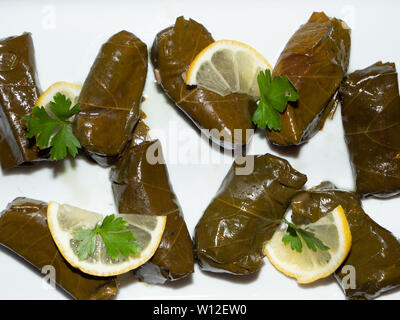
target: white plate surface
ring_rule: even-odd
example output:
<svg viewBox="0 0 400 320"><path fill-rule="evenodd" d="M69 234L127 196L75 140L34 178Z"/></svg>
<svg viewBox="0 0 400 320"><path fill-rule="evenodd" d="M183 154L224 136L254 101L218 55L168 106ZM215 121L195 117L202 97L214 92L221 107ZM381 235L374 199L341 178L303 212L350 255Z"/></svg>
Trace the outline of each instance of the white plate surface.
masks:
<svg viewBox="0 0 400 320"><path fill-rule="evenodd" d="M392 61L400 66L400 43L395 36L400 27L400 3L396 1L333 1L329 4L321 1L163 1L150 0L142 1L77 1L4 1L0 2L0 38L29 31L33 34L38 69L42 90L57 81L83 82L100 47L111 35L123 29L133 32L151 47L155 35L161 30L173 24L178 16L190 17L205 25L216 40L233 39L248 43L264 55L273 65L289 38L300 25L306 22L313 11L324 11L328 15L344 19L352 29L352 45L349 72L366 67L379 60ZM208 144L156 87L151 64L144 93L146 101L142 104L154 137L161 138L172 184L182 207L188 227L192 235L197 222L213 197L232 162L232 158L211 150L209 157L214 162L203 163L200 159L201 150L209 151ZM124 276L117 299L344 299L341 289L331 277L309 286L300 286L274 269L267 260L258 275L245 278L204 273L196 266L195 274L188 279L164 286L152 286L135 281L131 274ZM8 173L0 172L0 209L4 207L18 195L46 201L52 200L107 214L115 211L109 178L109 169L104 169L80 158L31 168L21 168ZM295 168L308 176L307 188L313 186L324 180L330 180L343 189L350 190L354 187L339 111L334 118L308 143L301 147L298 154L280 154L270 147L262 134L257 134L250 144L250 154L262 154L268 152L285 157ZM48 286L39 274L4 249L0 247L0 299L66 299L65 294ZM400 197L388 200L363 200L365 211L381 225L400 237L399 207ZM381 297L385 299L400 299L400 290Z"/></svg>

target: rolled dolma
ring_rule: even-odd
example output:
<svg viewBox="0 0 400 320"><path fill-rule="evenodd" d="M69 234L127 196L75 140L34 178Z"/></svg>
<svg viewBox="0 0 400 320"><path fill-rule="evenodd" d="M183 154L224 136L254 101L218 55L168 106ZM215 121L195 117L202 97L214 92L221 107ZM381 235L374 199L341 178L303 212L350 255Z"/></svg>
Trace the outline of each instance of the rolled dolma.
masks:
<svg viewBox="0 0 400 320"><path fill-rule="evenodd" d="M309 20L297 30L286 45L277 62L273 71L273 76L288 76L299 92L299 101L288 103L286 110L281 115L281 131L267 130L267 136L270 142L277 145L299 145L309 140L316 132L322 128L326 119L336 105L336 92L348 68L350 49L350 30L343 21L335 18L329 18L322 12L313 13Z"/></svg>
<svg viewBox="0 0 400 320"><path fill-rule="evenodd" d="M177 107L181 110L201 129L207 129L211 138L225 147L231 148L245 144L250 140L252 134L246 135L246 129L252 129L252 114L255 109L255 102L250 96L242 94L233 94L222 96L210 91L196 87L187 87L182 77L198 53L214 41L211 35L204 26L191 19L187 20L182 17L178 17L174 25L160 32L155 38L151 52L151 60L154 67L155 76L164 91L175 103ZM240 129L242 134L235 134L234 129Z"/></svg>
<svg viewBox="0 0 400 320"><path fill-rule="evenodd" d="M149 133L150 129L147 125L145 120L147 116L146 115L142 110L140 118L135 127L132 136L132 138L130 146L138 145L139 144L145 141L147 141L151 140Z"/></svg>
<svg viewBox="0 0 400 320"><path fill-rule="evenodd" d="M378 62L364 69L356 71L347 76L340 90L342 102L342 118L345 134L345 140L347 144L356 185L356 191L359 196L373 195L379 197L388 197L400 193L400 139L398 138L400 130L400 100L396 68L393 63L386 63Z"/></svg>
<svg viewBox="0 0 400 320"><path fill-rule="evenodd" d="M132 145L126 150L111 172L112 189L119 213L130 213L167 216L166 228L158 249L150 261L135 272L138 277L149 283L163 283L167 280L176 280L186 276L194 271L193 244L183 217L181 208L170 184L167 169L163 159L160 142L156 141L146 141L137 145L132 140ZM153 154L157 156L158 162L151 160Z"/></svg>
<svg viewBox="0 0 400 320"><path fill-rule="evenodd" d="M330 182L326 182L308 191L300 192L292 201L292 219L297 225L316 221L339 205L343 207L350 226L352 237L352 249L343 264L335 273L335 277L348 299L372 299L393 288L400 286L400 242L392 233L380 226L365 213L356 194L339 190ZM354 274L350 274L350 268L354 268Z"/></svg>
<svg viewBox="0 0 400 320"><path fill-rule="evenodd" d="M98 278L84 274L78 270L69 265L59 252L54 242L47 225L47 204L43 202L26 198L16 198L0 215L0 244L8 248L40 270L45 266L49 265L55 268L56 284L77 299L93 300L98 299L107 299L117 293L117 282L115 278Z"/></svg>
<svg viewBox="0 0 400 320"><path fill-rule="evenodd" d="M35 161L39 158L38 151L33 142L27 138L26 122L24 116L29 115L40 94L34 54L34 48L31 35L30 33L25 33L20 36L13 36L0 40L0 145L0 159L2 168L7 169L22 164L22 163Z"/></svg>
<svg viewBox="0 0 400 320"><path fill-rule="evenodd" d="M85 81L78 102L82 111L77 115L74 124L74 132L81 144L91 157L102 166L107 166L115 162L116 158L123 150L132 137L132 131L140 116L139 106L141 101L147 73L147 46L133 34L126 31L121 31L110 38L102 47Z"/></svg>
<svg viewBox="0 0 400 320"><path fill-rule="evenodd" d="M0 128L0 163L3 169L3 170L9 168L13 167L16 165L14 156L13 155L12 151L3 134L2 135L1 126Z"/></svg>
<svg viewBox="0 0 400 320"><path fill-rule="evenodd" d="M235 162L227 174L215 197L206 209L195 230L195 243L198 261L203 270L218 272L225 272L239 275L253 273L261 267L264 256L262 250L264 242L270 239L285 213L291 199L306 182L306 176L293 169L287 161L278 157L268 154L256 156L248 156L248 160L254 159L254 171L248 175L235 175L236 169L239 165Z"/></svg>

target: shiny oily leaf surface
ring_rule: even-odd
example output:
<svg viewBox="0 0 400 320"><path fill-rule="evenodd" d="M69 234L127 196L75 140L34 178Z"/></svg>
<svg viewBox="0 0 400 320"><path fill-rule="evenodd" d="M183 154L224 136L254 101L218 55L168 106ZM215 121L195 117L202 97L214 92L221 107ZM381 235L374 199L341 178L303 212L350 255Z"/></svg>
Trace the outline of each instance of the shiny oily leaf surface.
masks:
<svg viewBox="0 0 400 320"><path fill-rule="evenodd" d="M352 249L341 267L336 271L335 277L348 299L372 299L389 290L400 286L400 242L391 232L380 226L365 213L356 194L351 192L341 191L329 182L325 182L307 191L303 191L294 197L291 204L293 221L297 224L302 224L316 221L336 207L342 205L349 223L352 236ZM354 282L351 281L349 272L354 272ZM353 283L354 287L350 287Z"/></svg>
<svg viewBox="0 0 400 320"><path fill-rule="evenodd" d="M66 291L74 298L88 300L106 299L117 294L117 282L116 278L97 278L83 273L69 265L59 252L54 242L47 225L47 204L43 202L26 198L16 198L0 215L0 244L8 248L31 264L40 271L43 267L48 265L55 268L56 281L57 285Z"/></svg>
<svg viewBox="0 0 400 320"><path fill-rule="evenodd" d="M222 96L208 90L195 87L188 87L183 80L183 76L198 53L214 41L211 35L204 26L191 19L187 20L180 16L173 26L162 31L155 37L151 52L151 60L154 67L156 78L164 91L175 103L199 128L216 129L223 134L223 138L214 134L214 139L224 146L241 145L247 143L251 136L246 136L243 132L242 136L234 136L234 129L244 130L253 128L251 117L256 107L255 101L249 96L244 94L231 94Z"/></svg>
<svg viewBox="0 0 400 320"><path fill-rule="evenodd" d="M148 62L147 47L138 37L128 31L121 31L110 38L101 48L83 85L78 102L82 111L77 115L74 125L74 133L84 148L100 165L107 166L114 162L116 157L120 154L132 137L132 131L140 116L139 108L146 79Z"/></svg>
<svg viewBox="0 0 400 320"><path fill-rule="evenodd" d="M30 162L38 160L39 156L38 152L32 141L27 138L26 123L24 116L31 114L32 108L35 104L40 94L37 75L32 37L30 33L23 33L22 35L10 37L0 40L0 160L3 170L19 165L25 162Z"/></svg>
<svg viewBox="0 0 400 320"><path fill-rule="evenodd" d="M235 175L236 168L242 167L235 162L227 174L216 195L207 208L196 227L195 234L195 243L197 254L201 268L205 270L217 272L226 272L236 274L247 274L255 272L261 267L264 255L262 251L264 242L270 239L278 226L288 207L291 199L307 180L306 176L293 169L286 160L269 154L254 156L248 156L248 161L254 161L254 171L248 175Z"/></svg>
<svg viewBox="0 0 400 320"><path fill-rule="evenodd" d="M267 136L270 142L279 145L296 145L304 143L323 127L325 120L335 109L336 92L348 68L350 49L350 30L342 20L327 17L324 12L314 12L306 24L302 25L289 40L281 54L273 70L273 76L287 76L297 89L299 96L298 101L288 103L286 110L281 115L282 125L280 131L267 130Z"/></svg>
<svg viewBox="0 0 400 320"><path fill-rule="evenodd" d="M396 68L393 63L386 63L378 62L362 70L355 71L346 78L340 90L342 102L342 120L345 133L345 137L355 178L357 194L361 196L373 195L379 197L387 197L400 193L400 100Z"/></svg>
<svg viewBox="0 0 400 320"><path fill-rule="evenodd" d="M111 172L112 187L114 198L120 213L134 213L152 215L167 216L166 227L160 245L152 259L138 270L136 274L145 281L149 283L162 283L168 280L176 280L186 276L194 271L193 245L177 199L170 184L167 168L163 160L160 141L146 141L139 144L134 140L131 145L123 154L121 158ZM146 157L148 150L150 155L156 150L155 154L160 162L151 164Z"/></svg>

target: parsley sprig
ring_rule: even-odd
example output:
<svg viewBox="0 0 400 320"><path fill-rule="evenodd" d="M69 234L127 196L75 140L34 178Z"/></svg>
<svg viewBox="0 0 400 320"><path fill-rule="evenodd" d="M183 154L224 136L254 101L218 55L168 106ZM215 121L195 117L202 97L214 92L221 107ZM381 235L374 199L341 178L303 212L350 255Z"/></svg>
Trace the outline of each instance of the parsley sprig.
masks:
<svg viewBox="0 0 400 320"><path fill-rule="evenodd" d="M275 76L272 80L270 70L266 68L266 71L260 71L257 77L257 80L260 92L260 99L258 103L258 106L253 116L252 120L258 127L264 129L267 125L270 130L280 131L281 127L281 120L280 115L285 109L288 101L296 101L298 98L298 92L287 76L279 77L281 76Z"/></svg>
<svg viewBox="0 0 400 320"><path fill-rule="evenodd" d="M135 239L135 235L130 231L121 232L128 227L129 223L121 217L115 218L114 214L105 217L101 225L97 224L94 229L86 229L75 231L74 241L78 241L77 252L78 258L81 260L85 260L93 255L96 247L96 241L97 235L100 235L104 243L106 250L106 254L112 259L117 260L122 254L125 258L133 254L138 254L141 250L139 244Z"/></svg>
<svg viewBox="0 0 400 320"><path fill-rule="evenodd" d="M298 252L302 252L302 242L300 236L304 241L309 249L315 252L319 249L322 250L330 250L321 240L316 237L314 233L305 230L301 228L296 226L285 219L283 219L288 226L285 234L282 238L282 240L285 245L290 244L292 250L294 250Z"/></svg>
<svg viewBox="0 0 400 320"><path fill-rule="evenodd" d="M36 137L36 143L38 147L44 148L51 147L50 152L50 160L57 160L65 158L67 154L67 150L74 158L76 156L81 145L77 138L73 134L69 126L72 124L71 117L80 112L80 106L77 104L71 108L72 101L61 93L57 93L53 98L54 101L50 102L49 107L52 114L51 116L43 106L37 106L32 109L32 116L25 116L26 122L27 120L28 138Z"/></svg>

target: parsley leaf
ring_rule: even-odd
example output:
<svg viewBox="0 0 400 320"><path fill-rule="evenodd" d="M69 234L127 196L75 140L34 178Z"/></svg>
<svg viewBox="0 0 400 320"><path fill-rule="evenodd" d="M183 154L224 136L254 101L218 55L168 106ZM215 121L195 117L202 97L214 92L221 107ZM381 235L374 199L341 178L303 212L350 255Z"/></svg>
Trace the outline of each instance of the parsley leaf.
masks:
<svg viewBox="0 0 400 320"><path fill-rule="evenodd" d="M54 131L60 124L60 122L50 117L47 113L44 107L34 107L32 110L32 117L26 115L25 118L28 122L28 133L27 137L32 138L36 136L36 144L40 147L48 147L50 139Z"/></svg>
<svg viewBox="0 0 400 320"><path fill-rule="evenodd" d="M128 227L129 223L121 217L119 217L115 219L115 216L113 215L109 215L104 218L102 225L102 229L105 231L121 231Z"/></svg>
<svg viewBox="0 0 400 320"><path fill-rule="evenodd" d="M96 225L95 229L89 230L85 229L76 231L75 233L74 240L79 242L77 249L77 255L80 260L85 260L89 257L93 256L95 250L97 235L101 237L104 243L106 250L106 254L112 259L117 260L122 255L126 257L130 256L132 254L138 254L141 250L139 243L135 239L135 235L130 231L120 232L126 229L129 225L127 221L120 217L116 219L114 214L105 217L101 225Z"/></svg>
<svg viewBox="0 0 400 320"><path fill-rule="evenodd" d="M264 129L267 125L270 130L275 130L279 131L281 128L281 122L280 115L285 109L288 101L296 101L298 98L298 92L294 85L292 84L287 76L279 77L281 76L275 76L271 81L271 73L269 69L266 69L265 72L261 70L257 77L257 80L260 92L260 98L257 109L253 115L252 120L258 127Z"/></svg>
<svg viewBox="0 0 400 320"><path fill-rule="evenodd" d="M291 249L298 252L302 252L302 243L300 237L303 239L309 249L315 252L317 251L317 248L321 250L330 250L321 240L316 237L314 233L305 230L301 228L296 226L285 219L283 219L288 226L285 234L282 238L283 243L286 245L290 243Z"/></svg>
<svg viewBox="0 0 400 320"><path fill-rule="evenodd" d="M68 149L70 154L74 157L78 154L78 150L81 146L79 142L72 132L70 128L66 124L62 124L62 125L58 132L55 134L50 143L51 148L50 152L50 156L52 160L62 159L66 157Z"/></svg>
<svg viewBox="0 0 400 320"><path fill-rule="evenodd" d="M70 99L66 98L67 97L59 92L53 97L54 102L50 102L50 109L54 114L56 117L62 121L66 121L74 115L78 113L80 111L80 107L78 103L72 108L70 108L72 103Z"/></svg>
<svg viewBox="0 0 400 320"><path fill-rule="evenodd" d="M74 240L79 241L79 246L78 244L77 250L78 258L81 260L85 260L89 257L92 256L95 250L96 242L96 237L97 233L93 230L78 230L75 234Z"/></svg>
<svg viewBox="0 0 400 320"><path fill-rule="evenodd" d="M297 231L304 240L306 243L307 247L311 250L315 252L317 251L317 248L321 250L329 250L329 247L325 246L325 245L321 240L316 237L314 233L310 232L300 228L297 228Z"/></svg>
<svg viewBox="0 0 400 320"><path fill-rule="evenodd" d="M296 251L300 253L301 251L302 253L302 244L301 240L298 236L295 228L293 228L289 224L285 234L282 238L282 240L284 243L286 245L290 243L291 247L291 249Z"/></svg>
<svg viewBox="0 0 400 320"><path fill-rule="evenodd" d="M27 122L28 134L28 138L36 137L36 143L38 147L44 148L51 147L50 154L51 161L65 158L67 154L67 150L74 158L77 154L78 150L81 146L79 142L72 132L69 126L72 123L69 119L80 111L79 105L77 104L71 108L72 101L61 93L57 93L53 98L54 101L50 102L49 107L52 114L51 116L43 106L37 106L32 109L32 116L24 116Z"/></svg>
<svg viewBox="0 0 400 320"><path fill-rule="evenodd" d="M268 124L268 128L272 130L280 130L281 124L279 113L274 110L270 104L266 103L262 100L260 100L258 104L258 107L253 115L253 116L252 120L258 127L264 129Z"/></svg>
<svg viewBox="0 0 400 320"><path fill-rule="evenodd" d="M126 257L132 254L136 254L140 252L140 247L137 241L134 241L135 237L133 233L128 231L125 232L115 233L100 231L100 234L104 242L106 248L106 252L109 257L113 259L118 259L119 255L121 254Z"/></svg>

